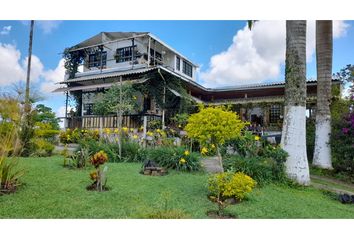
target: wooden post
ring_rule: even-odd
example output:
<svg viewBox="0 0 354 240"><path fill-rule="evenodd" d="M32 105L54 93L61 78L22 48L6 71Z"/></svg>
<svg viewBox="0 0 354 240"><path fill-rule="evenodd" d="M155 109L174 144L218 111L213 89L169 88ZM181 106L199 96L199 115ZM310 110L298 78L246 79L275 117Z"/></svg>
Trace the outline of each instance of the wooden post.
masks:
<svg viewBox="0 0 354 240"><path fill-rule="evenodd" d="M162 117L162 129L165 129L165 110L166 94L166 86L164 86L163 91L163 102Z"/></svg>
<svg viewBox="0 0 354 240"><path fill-rule="evenodd" d="M146 145L146 141L147 125L147 117L148 116L144 115L143 122L143 146L145 149Z"/></svg>
<svg viewBox="0 0 354 240"><path fill-rule="evenodd" d="M148 42L148 54L147 52L148 56L147 63L148 67L150 67L150 56L151 42L151 37L149 37Z"/></svg>
<svg viewBox="0 0 354 240"><path fill-rule="evenodd" d="M64 132L68 127L68 121L67 116L68 102L68 90L66 93L65 111L64 126Z"/></svg>

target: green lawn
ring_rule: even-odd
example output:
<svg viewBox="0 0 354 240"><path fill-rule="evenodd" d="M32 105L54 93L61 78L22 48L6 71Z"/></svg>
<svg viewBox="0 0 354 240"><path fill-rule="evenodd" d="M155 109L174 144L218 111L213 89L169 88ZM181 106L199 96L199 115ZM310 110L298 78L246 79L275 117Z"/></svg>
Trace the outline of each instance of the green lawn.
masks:
<svg viewBox="0 0 354 240"><path fill-rule="evenodd" d="M0 196L0 218L143 218L156 211L162 209L164 196L169 194L168 207L182 211L186 218L207 218L206 211L216 209L216 205L207 200L207 175L202 173L195 174L172 172L166 176L160 177L145 176L138 173L142 164L124 163L115 163L109 164L108 185L112 190L105 192L96 192L88 191L84 188L90 183L88 175L90 169L82 170L71 170L62 167L62 157L52 157L50 158L33 158L21 159L21 164L26 170L26 174L23 178L24 185L14 194ZM269 185L257 189L250 195L248 200L236 205L228 207L227 211L241 218L354 218L354 205L344 205L330 198L318 190L311 188L291 188L284 186Z"/></svg>

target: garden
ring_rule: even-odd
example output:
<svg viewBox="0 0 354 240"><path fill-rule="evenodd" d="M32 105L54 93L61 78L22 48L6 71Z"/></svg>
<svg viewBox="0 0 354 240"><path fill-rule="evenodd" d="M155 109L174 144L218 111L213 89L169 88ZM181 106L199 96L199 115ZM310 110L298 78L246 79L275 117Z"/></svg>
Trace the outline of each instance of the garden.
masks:
<svg viewBox="0 0 354 240"><path fill-rule="evenodd" d="M0 171L1 188L0 195L0 218L156 218L160 219L171 218L175 219L186 218L352 218L354 214L354 204L342 204L335 193L311 187L299 186L287 177L283 168L288 154L278 146L270 143L246 130L247 122L242 122L237 115L227 107L214 107L200 106L196 112L191 114L176 115L171 126L163 128L157 124L135 128L120 127L113 129L68 129L60 132L51 110L39 104L32 112L31 122L33 131L21 127L21 109L15 100L6 99L6 105L14 107L1 109L1 119L7 119L1 122ZM209 173L203 164L203 160L215 157L224 170L218 173ZM346 136L352 132L351 118L346 117L334 124L346 124L338 134ZM353 173L347 166L346 157L335 162L339 166L345 165L344 170L337 168L339 172L348 177ZM60 144L64 147L56 151L54 146Z"/></svg>

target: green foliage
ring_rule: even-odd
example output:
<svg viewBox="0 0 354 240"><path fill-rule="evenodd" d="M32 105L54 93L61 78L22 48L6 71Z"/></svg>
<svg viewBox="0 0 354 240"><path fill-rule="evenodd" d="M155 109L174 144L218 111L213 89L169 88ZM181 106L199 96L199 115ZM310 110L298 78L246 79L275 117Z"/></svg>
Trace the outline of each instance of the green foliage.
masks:
<svg viewBox="0 0 354 240"><path fill-rule="evenodd" d="M138 143L127 140L122 142L122 156L120 159L118 154L119 150L117 143L111 143L104 141L98 141L90 139L86 139L88 140L79 141L80 149L87 149L91 153L97 152L103 150L108 156L110 162L144 162L146 154L146 150L140 147Z"/></svg>
<svg viewBox="0 0 354 240"><path fill-rule="evenodd" d="M169 169L174 169L180 171L197 171L201 170L200 157L199 153L191 152L182 147L162 146L156 148L147 150L147 158L157 163L159 166L168 168Z"/></svg>
<svg viewBox="0 0 354 240"><path fill-rule="evenodd" d="M350 178L354 179L354 112L351 111L349 106L354 106L354 101L349 101L345 104L347 107L346 109L342 109L342 107L336 108L332 106L332 110L334 117L332 120L332 132L330 140L331 147L332 153L332 161L335 173L342 173L349 176Z"/></svg>
<svg viewBox="0 0 354 240"><path fill-rule="evenodd" d="M188 113L179 113L181 114L176 114L175 116L171 118L172 123L177 127L182 129L186 126L188 121L189 115Z"/></svg>
<svg viewBox="0 0 354 240"><path fill-rule="evenodd" d="M235 152L234 156L226 153L226 149L223 150L224 156L223 165L224 163L224 169L236 172L243 172L253 178L261 185L272 182L288 182L284 169L284 164L288 155L280 146L274 146L265 141L258 139L258 137L250 134L246 131L245 135L231 140L227 142L226 146L231 147Z"/></svg>
<svg viewBox="0 0 354 240"><path fill-rule="evenodd" d="M248 193L252 191L256 184L256 182L249 176L245 174L240 172L235 173L229 172L221 173L215 174L210 177L208 181L208 188L211 195L220 199L234 198L240 201L244 199Z"/></svg>
<svg viewBox="0 0 354 240"><path fill-rule="evenodd" d="M99 131L97 130L91 130L83 129L81 130L77 128L73 129L75 130L69 129L64 130L66 131L61 131L59 135L59 139L61 143L65 144L74 143L79 143L80 140L91 140L89 139L95 140L99 140Z"/></svg>
<svg viewBox="0 0 354 240"><path fill-rule="evenodd" d="M112 85L105 93L100 93L96 96L94 108L93 110L95 114L100 115L105 115L113 113L117 113L121 109L123 113L130 113L134 110L138 108L137 102L137 98L136 96L138 93L133 87L132 83L124 81L121 88L119 84ZM120 102L120 93L122 93L122 102Z"/></svg>
<svg viewBox="0 0 354 240"><path fill-rule="evenodd" d="M18 165L18 160L12 157L10 157L0 156L0 195L4 193L9 193L14 192L21 183L20 184L20 179L23 175L24 174L24 170L19 168Z"/></svg>
<svg viewBox="0 0 354 240"><path fill-rule="evenodd" d="M32 156L36 156L43 157L51 156L55 147L52 143L48 141L43 138L35 138L31 140L31 142L33 145Z"/></svg>
<svg viewBox="0 0 354 240"><path fill-rule="evenodd" d="M89 152L88 149L82 148L81 150L77 151L72 155L70 157L68 161L64 165L64 166L68 166L70 168L83 168L87 166L90 159L90 156L93 154Z"/></svg>
<svg viewBox="0 0 354 240"><path fill-rule="evenodd" d="M0 146L0 195L4 193L10 193L15 191L20 184L20 179L24 173L24 171L18 167L18 160L11 156L18 152L18 150L20 147L17 126L14 126L11 130L1 137Z"/></svg>
<svg viewBox="0 0 354 240"><path fill-rule="evenodd" d="M227 148L230 148L238 154L245 157L255 156L259 155L262 149L262 143L260 137L258 136L253 135L251 131L245 131L243 134L231 139L227 140L221 150L222 155L226 155L227 153Z"/></svg>
<svg viewBox="0 0 354 240"><path fill-rule="evenodd" d="M36 113L34 116L34 122L44 124L51 125L45 128L47 129L59 130L59 120L60 119L56 118L55 114L50 107L48 107L43 104L38 104L35 108Z"/></svg>
<svg viewBox="0 0 354 240"><path fill-rule="evenodd" d="M66 48L63 53L63 57L65 60L64 66L66 70L66 71L69 75L69 79L74 78L76 73L78 72L78 68L80 64L82 64L87 54L86 54L85 50L81 50L73 51L75 49L71 48Z"/></svg>
<svg viewBox="0 0 354 240"><path fill-rule="evenodd" d="M203 146L211 144L215 144L217 147L222 144L227 140L240 136L242 130L246 125L246 123L243 123L239 118L236 113L230 111L223 107L206 107L200 106L200 111L197 113L191 115L188 119L188 123L185 128L189 137L195 139L200 142Z"/></svg>

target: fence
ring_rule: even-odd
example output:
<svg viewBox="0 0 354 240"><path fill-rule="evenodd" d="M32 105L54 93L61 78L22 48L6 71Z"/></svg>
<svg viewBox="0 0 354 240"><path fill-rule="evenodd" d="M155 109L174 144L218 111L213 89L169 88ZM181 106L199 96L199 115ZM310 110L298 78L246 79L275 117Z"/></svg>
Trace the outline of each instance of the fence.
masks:
<svg viewBox="0 0 354 240"><path fill-rule="evenodd" d="M67 128L74 129L74 128L87 129L111 128L117 128L117 115L109 115L107 116L87 116L71 117L67 118ZM147 123L154 121L161 121L162 117L160 115L148 114L132 114L128 115L122 115L122 127L134 128L138 128L143 126L144 116L148 117L147 118Z"/></svg>

